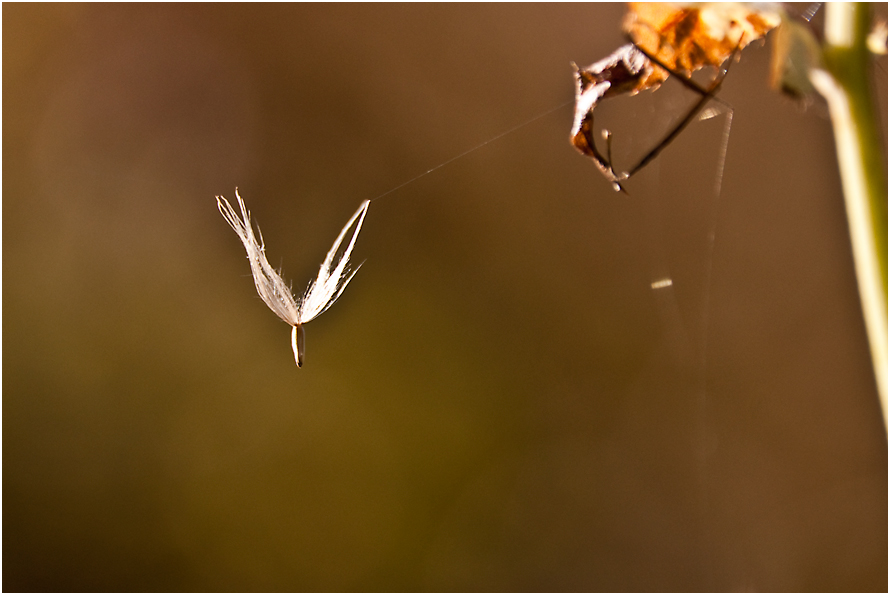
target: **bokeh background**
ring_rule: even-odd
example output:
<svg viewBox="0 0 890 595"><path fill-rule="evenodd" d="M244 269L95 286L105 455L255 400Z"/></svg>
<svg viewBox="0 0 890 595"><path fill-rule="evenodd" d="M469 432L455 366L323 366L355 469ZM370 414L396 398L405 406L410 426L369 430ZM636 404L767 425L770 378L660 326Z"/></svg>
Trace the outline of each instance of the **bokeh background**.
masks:
<svg viewBox="0 0 890 595"><path fill-rule="evenodd" d="M770 44L752 45L730 71L720 95L734 110L724 169L719 162L728 112L694 124L620 195L568 143L572 107L567 105L372 203L353 258L365 264L334 308L308 325L304 369L294 367L287 328L258 300L240 242L218 213L213 195L241 193L263 230L271 261L301 290L358 204L573 98L570 62L593 63L620 46L622 5L265 5L3 4L3 589L8 591L751 590L885 591L887 587L887 449L859 306L829 119L818 100L806 109L768 89ZM640 154L694 98L676 84L603 104L597 119L614 130L616 160ZM886 58L874 70L886 129Z"/></svg>

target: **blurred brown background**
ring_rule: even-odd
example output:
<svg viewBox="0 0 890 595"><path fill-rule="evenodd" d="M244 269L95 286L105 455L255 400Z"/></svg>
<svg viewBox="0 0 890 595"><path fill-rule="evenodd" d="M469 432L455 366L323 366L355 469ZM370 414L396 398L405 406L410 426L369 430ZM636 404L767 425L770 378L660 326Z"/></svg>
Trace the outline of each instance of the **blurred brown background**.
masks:
<svg viewBox="0 0 890 595"><path fill-rule="evenodd" d="M726 115L694 124L619 196L568 143L572 107L566 106L371 204L354 256L365 264L335 307L308 326L305 368L294 367L287 328L257 298L241 244L217 212L213 195L241 193L263 230L271 259L301 291L357 204L574 97L570 61L589 65L620 46L622 5L3 5L3 589L8 591L305 590L887 590L887 450L859 307L830 125L824 107L801 108L767 88L770 44L751 46L731 69L720 96L735 108L720 196L714 192ZM678 84L602 105L602 123L615 129L615 154L639 153L692 99ZM886 59L875 68L886 115ZM651 282L672 277L673 288L652 290Z"/></svg>

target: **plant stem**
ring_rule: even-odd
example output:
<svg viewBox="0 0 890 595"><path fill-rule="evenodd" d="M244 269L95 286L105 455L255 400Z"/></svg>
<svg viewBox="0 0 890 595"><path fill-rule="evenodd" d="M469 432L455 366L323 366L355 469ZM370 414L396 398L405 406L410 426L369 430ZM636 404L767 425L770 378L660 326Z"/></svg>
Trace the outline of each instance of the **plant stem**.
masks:
<svg viewBox="0 0 890 595"><path fill-rule="evenodd" d="M866 45L869 25L869 6L862 3L828 3L826 7L825 43L823 54L826 71L814 70L810 75L813 84L827 101L831 116L851 238L856 273L877 386L886 430L888 426L887 383L887 253L887 189L886 162L872 100L869 78L871 55Z"/></svg>

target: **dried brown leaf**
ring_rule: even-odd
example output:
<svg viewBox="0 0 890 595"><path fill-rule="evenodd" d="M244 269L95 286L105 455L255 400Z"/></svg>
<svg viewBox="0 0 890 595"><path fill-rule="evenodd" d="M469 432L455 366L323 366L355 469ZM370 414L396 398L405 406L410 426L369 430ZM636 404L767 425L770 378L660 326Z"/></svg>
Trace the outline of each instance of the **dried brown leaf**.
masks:
<svg viewBox="0 0 890 595"><path fill-rule="evenodd" d="M681 78L681 82L703 96L693 109L698 111L717 89L723 76L719 73L710 87L705 90L687 77L695 71L706 66L720 67L728 58L778 25L781 19L778 12L762 5L735 3L707 3L696 5L649 3L629 3L629 10L624 21L624 28L632 42L619 48L606 58L584 68L575 67L576 105L571 137L572 144L580 153L591 158L606 178L618 190L623 190L621 182L647 163L681 130L693 114L688 114L675 129L628 174L614 171L608 148L604 156L596 146L593 110L601 100L626 93L633 94L649 89L656 90L672 73ZM608 146L610 133L603 131Z"/></svg>

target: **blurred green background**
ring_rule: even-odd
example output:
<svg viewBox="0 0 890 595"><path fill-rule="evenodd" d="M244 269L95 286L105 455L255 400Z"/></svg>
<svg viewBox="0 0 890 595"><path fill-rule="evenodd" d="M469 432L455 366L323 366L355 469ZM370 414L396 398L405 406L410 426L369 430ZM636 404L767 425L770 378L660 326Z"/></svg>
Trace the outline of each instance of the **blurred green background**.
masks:
<svg viewBox="0 0 890 595"><path fill-rule="evenodd" d="M589 65L621 45L622 5L232 5L3 4L3 589L8 591L747 590L887 591L887 449L860 312L828 113L818 102L805 110L767 88L770 45L753 44L730 70L721 95L735 110L720 196L714 192L726 115L694 124L619 196L568 142L572 108L568 105L371 204L353 258L364 265L334 308L308 325L306 365L295 368L287 328L257 298L241 244L217 212L214 195L241 193L263 231L271 262L301 291L357 205L573 97L571 61ZM614 128L616 159L642 150L695 97L669 83L661 91L603 103L597 120ZM875 69L886 124L886 64ZM650 287L665 276L675 283L668 290Z"/></svg>

